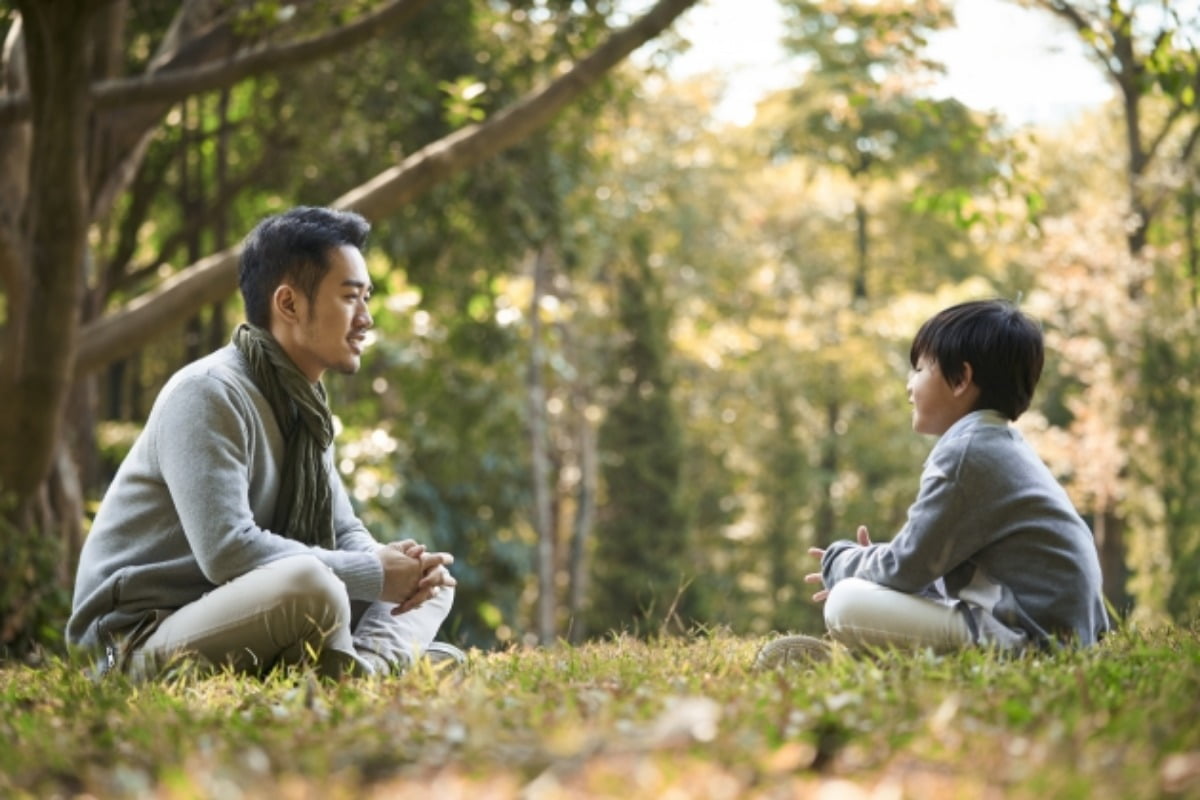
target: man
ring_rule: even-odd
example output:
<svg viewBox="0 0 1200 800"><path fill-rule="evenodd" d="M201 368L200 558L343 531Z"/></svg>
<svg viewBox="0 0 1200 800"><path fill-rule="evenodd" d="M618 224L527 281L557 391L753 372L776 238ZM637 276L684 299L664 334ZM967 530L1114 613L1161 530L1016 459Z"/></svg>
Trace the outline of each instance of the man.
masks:
<svg viewBox="0 0 1200 800"><path fill-rule="evenodd" d="M248 321L235 331L232 344L174 374L158 397L145 426L107 492L81 553L67 635L71 644L105 652L103 668L149 674L180 655L258 675L278 665L311 663L323 675L400 670L426 650L459 658L456 649L432 641L451 606L455 581L446 568L454 559L410 541L380 545L356 517L334 467L332 421L321 379L327 370L356 373L372 318L366 305L372 290L362 251L370 225L357 214L303 206L263 220L246 239L240 263L240 284Z"/></svg>

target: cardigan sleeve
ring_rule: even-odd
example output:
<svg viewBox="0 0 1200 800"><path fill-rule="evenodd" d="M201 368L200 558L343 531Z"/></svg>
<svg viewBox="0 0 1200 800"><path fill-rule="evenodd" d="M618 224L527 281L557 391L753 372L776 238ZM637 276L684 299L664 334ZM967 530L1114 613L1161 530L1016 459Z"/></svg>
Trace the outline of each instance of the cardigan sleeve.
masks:
<svg viewBox="0 0 1200 800"><path fill-rule="evenodd" d="M830 588L846 577L858 577L906 593L920 592L973 555L983 545L973 528L973 508L959 481L959 460L963 453L956 447L931 459L922 475L918 496L909 509L906 523L892 541L863 547L854 542L842 540L829 546L822 559L822 575L825 585Z"/></svg>

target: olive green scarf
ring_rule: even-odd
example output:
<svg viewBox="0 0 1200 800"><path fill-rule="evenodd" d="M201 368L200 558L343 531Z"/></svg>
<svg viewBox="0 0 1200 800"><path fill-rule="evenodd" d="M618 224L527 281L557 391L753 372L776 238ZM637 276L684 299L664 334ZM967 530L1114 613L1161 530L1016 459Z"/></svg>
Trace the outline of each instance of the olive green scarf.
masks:
<svg viewBox="0 0 1200 800"><path fill-rule="evenodd" d="M332 418L322 383L312 384L287 355L269 332L244 322L233 333L233 342L246 361L253 381L268 401L284 436L285 450L282 478L275 509L273 528L277 533L308 544L332 549L335 545L331 488L324 455L333 440Z"/></svg>

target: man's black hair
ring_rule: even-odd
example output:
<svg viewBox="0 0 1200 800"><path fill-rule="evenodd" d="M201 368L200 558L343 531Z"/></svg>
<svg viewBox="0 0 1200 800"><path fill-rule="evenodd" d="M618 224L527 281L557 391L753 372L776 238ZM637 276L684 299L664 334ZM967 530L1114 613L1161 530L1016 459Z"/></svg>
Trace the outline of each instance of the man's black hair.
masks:
<svg viewBox="0 0 1200 800"><path fill-rule="evenodd" d="M965 362L971 365L973 382L981 389L976 409L994 409L1013 421L1028 409L1044 365L1044 347L1041 329L1034 320L1007 301L998 299L962 303L943 310L922 325L913 341L910 351L910 362L915 369L922 356L934 357L944 378L953 385L963 379Z"/></svg>
<svg viewBox="0 0 1200 800"><path fill-rule="evenodd" d="M263 328L269 328L271 299L276 289L285 281L291 283L311 302L322 279L330 267L328 255L332 249L346 244L362 250L371 226L360 214L326 208L300 206L262 220L245 239L239 265L239 282L248 322Z"/></svg>

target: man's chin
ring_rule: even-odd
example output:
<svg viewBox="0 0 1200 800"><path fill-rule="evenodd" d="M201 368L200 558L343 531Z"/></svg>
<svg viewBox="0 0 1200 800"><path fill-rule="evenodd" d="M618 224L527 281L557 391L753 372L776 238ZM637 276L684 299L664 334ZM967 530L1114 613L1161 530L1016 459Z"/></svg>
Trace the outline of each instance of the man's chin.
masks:
<svg viewBox="0 0 1200 800"><path fill-rule="evenodd" d="M351 375L355 374L360 370L361 364L361 359L356 358L352 361L349 361L338 364L334 369L339 373L345 375Z"/></svg>

